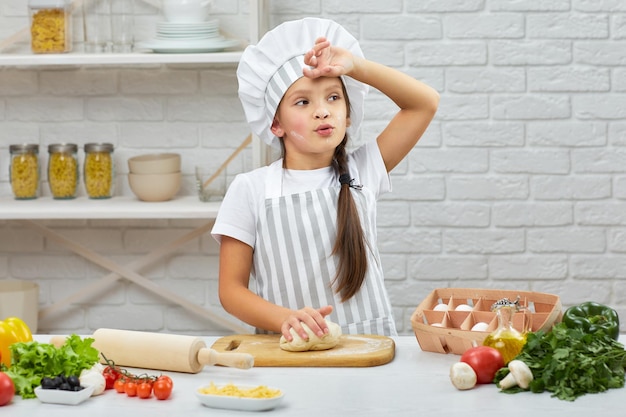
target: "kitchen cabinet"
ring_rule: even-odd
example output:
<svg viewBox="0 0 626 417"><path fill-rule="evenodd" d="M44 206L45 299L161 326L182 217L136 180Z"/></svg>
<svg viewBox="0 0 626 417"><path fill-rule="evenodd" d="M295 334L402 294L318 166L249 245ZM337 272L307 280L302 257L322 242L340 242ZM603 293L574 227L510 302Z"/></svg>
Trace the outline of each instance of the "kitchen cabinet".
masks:
<svg viewBox="0 0 626 417"><path fill-rule="evenodd" d="M16 201L12 196L0 198L0 220L14 221L36 230L48 239L52 240L79 255L111 272L96 283L82 289L51 306L40 310L40 319L67 305L97 293L120 278L124 278L190 311L233 330L241 332L244 328L202 308L159 286L137 273L139 269L159 260L185 243L208 232L219 208L219 203L204 203L194 196L182 196L163 203L145 203L134 197L118 196L105 200L91 200L83 196L72 200L52 200L49 196L27 201ZM203 225L147 254L142 258L128 265L120 265L80 244L71 240L44 224L41 220L104 219L193 219L208 220ZM0 53L0 67L17 67L43 68L63 66L114 66L152 64L166 65L171 64L231 64L234 69L241 55L240 50L215 53L182 54L126 53L87 54L83 53L51 54L18 54ZM249 18L250 42L255 43L266 28L268 6L266 0L251 0ZM258 167L263 159L264 148L259 140L253 140L253 164ZM21 37L19 32L0 43L0 50L15 39ZM147 66L146 71L154 70ZM153 65L158 69L161 65Z"/></svg>

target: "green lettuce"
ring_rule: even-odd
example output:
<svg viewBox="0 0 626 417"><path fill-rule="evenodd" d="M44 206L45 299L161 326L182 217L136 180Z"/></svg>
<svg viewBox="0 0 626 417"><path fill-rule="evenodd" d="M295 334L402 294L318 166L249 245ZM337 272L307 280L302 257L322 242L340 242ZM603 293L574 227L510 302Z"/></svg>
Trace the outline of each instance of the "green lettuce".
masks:
<svg viewBox="0 0 626 417"><path fill-rule="evenodd" d="M42 378L47 377L54 377L61 374L68 376L74 375L79 376L82 370L91 368L99 359L99 351L92 346L93 338L82 339L76 335L70 335L65 341L63 345L58 348L51 344L34 341L14 343L10 346L11 354L11 365L5 372L13 380L17 394L25 398L35 398L34 389L39 386Z"/></svg>

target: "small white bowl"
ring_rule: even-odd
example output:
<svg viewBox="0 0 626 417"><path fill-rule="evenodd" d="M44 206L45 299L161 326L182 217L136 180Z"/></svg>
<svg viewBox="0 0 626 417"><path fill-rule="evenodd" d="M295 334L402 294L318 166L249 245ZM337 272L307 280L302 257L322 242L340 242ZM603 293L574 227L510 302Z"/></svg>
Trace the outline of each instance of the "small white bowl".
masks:
<svg viewBox="0 0 626 417"><path fill-rule="evenodd" d="M182 174L179 172L166 174L137 174L129 173L128 176L129 185L134 194L142 201L155 202L167 201L173 198L177 193L181 186Z"/></svg>
<svg viewBox="0 0 626 417"><path fill-rule="evenodd" d="M34 393L41 402L68 405L77 405L88 399L93 393L95 386L93 385L89 385L78 391L70 391L54 389L44 389L40 386L34 389Z"/></svg>
<svg viewBox="0 0 626 417"><path fill-rule="evenodd" d="M214 408L235 410L248 411L263 411L272 409L279 405L284 397L284 393L281 389L281 395L270 398L247 398L232 396L222 395L204 394L200 392L201 389L208 388L208 386L201 386L196 389L195 394L202 404L208 407ZM236 385L241 389L251 389L259 385L240 385ZM215 384L219 388L227 384ZM271 387L267 387L271 389L278 389Z"/></svg>
<svg viewBox="0 0 626 417"><path fill-rule="evenodd" d="M197 23L206 21L208 19L210 7L213 0L162 0L162 5L164 17L168 22L187 23Z"/></svg>
<svg viewBox="0 0 626 417"><path fill-rule="evenodd" d="M163 174L179 172L181 169L181 156L177 153L160 153L156 154L147 154L135 156L128 159L128 167L130 173L139 174Z"/></svg>

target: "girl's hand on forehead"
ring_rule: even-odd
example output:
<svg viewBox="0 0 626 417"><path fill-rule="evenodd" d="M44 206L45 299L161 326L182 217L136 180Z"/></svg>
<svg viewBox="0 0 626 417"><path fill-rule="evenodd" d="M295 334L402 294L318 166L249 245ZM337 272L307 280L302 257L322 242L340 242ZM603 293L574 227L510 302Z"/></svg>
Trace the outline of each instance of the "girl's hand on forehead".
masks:
<svg viewBox="0 0 626 417"><path fill-rule="evenodd" d="M309 78L316 78L324 76L329 77L337 77L348 73L354 68L354 59L352 54L348 51L342 48L332 46L330 42L325 37L321 37L316 40L315 44L311 50L304 55L304 63L312 68L304 68L303 75Z"/></svg>

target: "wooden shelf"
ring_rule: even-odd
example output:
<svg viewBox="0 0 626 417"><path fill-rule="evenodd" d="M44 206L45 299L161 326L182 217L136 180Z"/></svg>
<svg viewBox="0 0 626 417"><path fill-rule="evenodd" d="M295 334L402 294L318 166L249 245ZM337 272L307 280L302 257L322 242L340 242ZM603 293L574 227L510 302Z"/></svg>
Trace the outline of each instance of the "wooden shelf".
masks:
<svg viewBox="0 0 626 417"><path fill-rule="evenodd" d="M0 67L24 67L71 66L104 66L127 65L160 64L238 64L243 50L233 50L223 52L207 53L154 53L150 51L129 53L113 53L91 54L79 52L75 52L64 54L32 54L26 44L10 52L2 52L29 37L29 28L26 27L5 39L0 39ZM267 28L269 9L268 0L249 0L249 39L240 43L242 49L249 43L254 45ZM144 0L159 9L160 5L160 0ZM73 0L76 6L82 4L82 0Z"/></svg>
<svg viewBox="0 0 626 417"><path fill-rule="evenodd" d="M121 53L99 54L74 53L60 54L0 54L0 67L35 66L39 67L72 65L101 66L156 64L235 64L239 62L241 51L231 52L203 53L166 54L160 53Z"/></svg>
<svg viewBox="0 0 626 417"><path fill-rule="evenodd" d="M99 294L119 279L124 278L137 285L208 320L224 325L237 333L242 333L239 323L230 323L222 317L141 276L137 271L163 259L189 241L209 233L220 206L219 202L201 202L196 195L178 197L166 202L143 202L132 196L115 196L110 199L97 200L84 197L68 200L55 200L48 196L30 200L15 200L12 195L0 197L0 220L16 221L37 231L47 239L53 241L110 272L95 283L85 286L41 311L38 317L42 318L64 307ZM173 240L165 243L126 265L122 265L99 254L81 243L68 238L52 228L48 227L40 220L87 220L91 219L203 219L207 221ZM0 68L83 66L99 67L137 65L192 65L211 64L236 66L243 51L169 54L148 52L92 54L76 52L64 54L33 54L24 49L10 53L0 53ZM268 0L249 0L250 43L255 44L267 26ZM0 52L28 34L28 27L4 40L0 40ZM262 159L258 141L254 141L256 159Z"/></svg>
<svg viewBox="0 0 626 417"><path fill-rule="evenodd" d="M85 196L70 200L55 200L50 197L42 197L32 200L16 200L11 197L0 197L0 219L9 220L78 219L215 219L220 206L219 202L200 202L197 196L190 196L178 197L172 200L164 202L143 202L134 197L121 196L108 199L89 199Z"/></svg>

